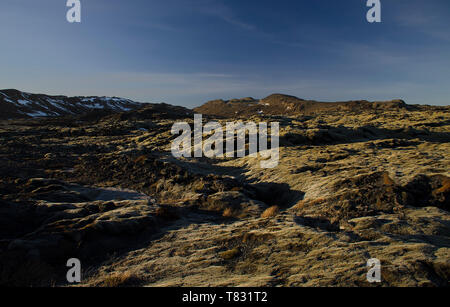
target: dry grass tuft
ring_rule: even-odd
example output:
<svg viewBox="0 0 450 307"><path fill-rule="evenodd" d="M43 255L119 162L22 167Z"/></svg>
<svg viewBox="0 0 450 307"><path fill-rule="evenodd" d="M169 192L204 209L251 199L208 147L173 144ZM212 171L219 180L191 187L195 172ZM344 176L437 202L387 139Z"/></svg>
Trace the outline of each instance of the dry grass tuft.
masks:
<svg viewBox="0 0 450 307"><path fill-rule="evenodd" d="M322 204L327 200L323 198L317 198L319 199L311 200L304 200L300 201L296 204L294 208L297 209L302 209L306 206L313 206Z"/></svg>
<svg viewBox="0 0 450 307"><path fill-rule="evenodd" d="M144 155L142 155L140 156L134 160L134 163L137 164L143 164L147 161L147 157Z"/></svg>
<svg viewBox="0 0 450 307"><path fill-rule="evenodd" d="M276 237L272 234L260 234L250 233L246 233L242 238L242 243L256 243L261 244L270 240L272 240Z"/></svg>
<svg viewBox="0 0 450 307"><path fill-rule="evenodd" d="M195 192L199 192L203 191L206 187L206 184L202 181L198 181L193 184L192 189Z"/></svg>
<svg viewBox="0 0 450 307"><path fill-rule="evenodd" d="M220 257L224 259L225 260L230 260L237 257L240 253L240 252L239 248L233 248L233 249L226 251L220 253Z"/></svg>
<svg viewBox="0 0 450 307"><path fill-rule="evenodd" d="M390 186L395 185L395 182L392 180L387 172L386 172L384 173L383 174L383 184L386 185Z"/></svg>
<svg viewBox="0 0 450 307"><path fill-rule="evenodd" d="M230 218L234 217L233 212L234 211L230 208L226 208L223 213L223 217Z"/></svg>
<svg viewBox="0 0 450 307"><path fill-rule="evenodd" d="M443 180L443 184L441 188L435 190L434 193L435 194L446 193L450 192L450 178L447 177Z"/></svg>
<svg viewBox="0 0 450 307"><path fill-rule="evenodd" d="M321 204L325 202L327 200L323 198L319 198L314 200L313 200L309 202L309 205L313 205L312 206Z"/></svg>
<svg viewBox="0 0 450 307"><path fill-rule="evenodd" d="M272 206L264 211L261 216L263 218L269 218L277 216L280 210L281 209L277 206Z"/></svg>
<svg viewBox="0 0 450 307"><path fill-rule="evenodd" d="M115 273L106 277L103 281L102 284L103 287L106 287L113 288L131 286L136 284L139 280L136 276L128 272L122 272L120 273Z"/></svg>
<svg viewBox="0 0 450 307"><path fill-rule="evenodd" d="M303 209L306 203L306 200L302 200L298 202L294 207L296 209Z"/></svg>

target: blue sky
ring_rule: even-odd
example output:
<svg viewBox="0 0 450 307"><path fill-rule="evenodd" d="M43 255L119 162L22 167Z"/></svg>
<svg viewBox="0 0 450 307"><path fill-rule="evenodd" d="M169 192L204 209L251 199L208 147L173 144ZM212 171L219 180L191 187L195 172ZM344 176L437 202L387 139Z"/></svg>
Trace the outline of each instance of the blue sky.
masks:
<svg viewBox="0 0 450 307"><path fill-rule="evenodd" d="M303 98L330 101L359 99L382 100L401 98L410 103L449 105L450 98L450 0L382 0L382 24L369 24L366 20L366 0L128 0L82 0L82 24L69 24L66 20L66 0L0 0L0 88L15 88L30 92L71 95L101 95L126 97L144 102L164 102L192 107L215 98L229 99L250 96L261 98L273 93L285 93Z"/></svg>

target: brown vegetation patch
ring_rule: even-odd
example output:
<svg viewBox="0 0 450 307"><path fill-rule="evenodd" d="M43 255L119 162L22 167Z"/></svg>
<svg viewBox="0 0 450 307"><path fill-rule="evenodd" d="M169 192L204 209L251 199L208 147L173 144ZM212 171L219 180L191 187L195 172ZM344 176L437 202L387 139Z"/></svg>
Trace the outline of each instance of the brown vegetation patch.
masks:
<svg viewBox="0 0 450 307"><path fill-rule="evenodd" d="M219 254L221 258L223 258L225 260L230 260L235 258L240 255L240 251L238 247L222 252Z"/></svg>
<svg viewBox="0 0 450 307"><path fill-rule="evenodd" d="M134 163L139 164L144 164L147 159L148 158L144 155L142 155L140 156L134 160Z"/></svg>
<svg viewBox="0 0 450 307"><path fill-rule="evenodd" d="M230 218L234 217L235 214L234 214L232 209L230 208L226 208L224 211L222 216L228 218Z"/></svg>
<svg viewBox="0 0 450 307"><path fill-rule="evenodd" d="M119 273L114 273L110 275L107 276L99 286L111 288L123 287L127 287L134 286L138 285L141 281L137 276L128 272L121 272Z"/></svg>
<svg viewBox="0 0 450 307"><path fill-rule="evenodd" d="M262 219L263 218L271 218L277 216L280 211L280 208L277 206L273 206L268 208L261 214Z"/></svg>

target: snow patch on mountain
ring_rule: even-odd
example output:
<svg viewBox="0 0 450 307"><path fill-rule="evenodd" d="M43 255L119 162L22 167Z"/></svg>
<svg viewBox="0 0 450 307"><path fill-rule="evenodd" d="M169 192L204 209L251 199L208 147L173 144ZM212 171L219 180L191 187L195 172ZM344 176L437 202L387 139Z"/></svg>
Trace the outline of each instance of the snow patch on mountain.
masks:
<svg viewBox="0 0 450 307"><path fill-rule="evenodd" d="M87 97L81 96L74 97L58 96L52 96L41 94L34 94L23 92L16 90L0 90L0 107L2 111L0 115L0 119L4 119L30 117L49 117L69 115L79 114L83 114L97 110L105 110L117 112L121 112L134 110L140 108L143 104L127 99L116 97L101 97L91 96Z"/></svg>

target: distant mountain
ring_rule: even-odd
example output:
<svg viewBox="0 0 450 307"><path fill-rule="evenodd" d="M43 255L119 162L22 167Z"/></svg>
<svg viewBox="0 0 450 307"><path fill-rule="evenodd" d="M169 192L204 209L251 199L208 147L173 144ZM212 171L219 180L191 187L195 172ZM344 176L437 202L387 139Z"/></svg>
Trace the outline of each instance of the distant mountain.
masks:
<svg viewBox="0 0 450 307"><path fill-rule="evenodd" d="M336 102L321 102L301 99L294 96L279 94L273 94L263 99L259 100L250 97L241 99L225 100L216 100L210 101L194 109L195 112L207 115L230 117L236 116L269 115L309 115L322 112L345 111L353 111L357 112L365 110L387 109L398 108L406 108L407 106L403 100L397 100L378 102L371 102L364 100L358 101Z"/></svg>
<svg viewBox="0 0 450 307"><path fill-rule="evenodd" d="M115 97L100 97L94 96L86 97L76 96L78 97L52 96L41 94L32 94L11 89L0 90L0 119L26 118L41 117L48 117L70 115L77 115L86 114L96 110L102 110L114 112L118 112L134 110L141 108L143 104L126 99Z"/></svg>

